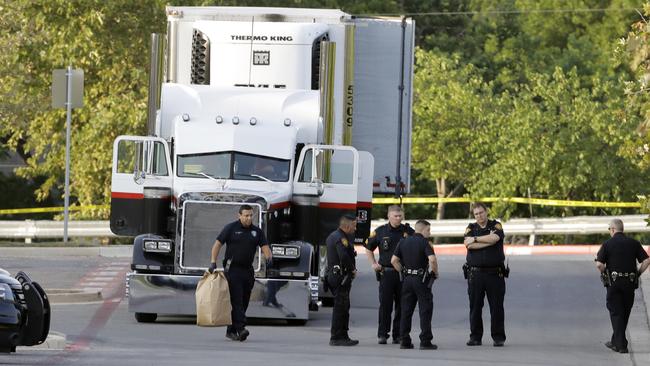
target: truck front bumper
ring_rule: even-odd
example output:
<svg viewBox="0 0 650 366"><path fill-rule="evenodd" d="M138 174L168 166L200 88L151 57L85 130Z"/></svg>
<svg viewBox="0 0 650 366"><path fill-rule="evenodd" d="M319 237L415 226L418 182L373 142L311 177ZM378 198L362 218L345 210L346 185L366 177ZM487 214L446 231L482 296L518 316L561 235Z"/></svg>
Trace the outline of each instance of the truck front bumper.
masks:
<svg viewBox="0 0 650 366"><path fill-rule="evenodd" d="M196 315L196 308L195 293L197 284L202 276L157 274L145 274L132 272L127 274L126 280L129 312L180 315ZM307 320L309 316L309 304L317 293L318 283L313 283L317 278L298 280L264 279L256 278L246 315L251 318L262 318L296 320Z"/></svg>

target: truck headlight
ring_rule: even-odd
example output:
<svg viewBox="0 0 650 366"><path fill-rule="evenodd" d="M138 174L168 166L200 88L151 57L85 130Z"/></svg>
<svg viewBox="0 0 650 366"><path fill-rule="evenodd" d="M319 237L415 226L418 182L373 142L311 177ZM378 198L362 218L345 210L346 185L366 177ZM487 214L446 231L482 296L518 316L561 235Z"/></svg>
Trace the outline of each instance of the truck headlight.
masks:
<svg viewBox="0 0 650 366"><path fill-rule="evenodd" d="M287 247L285 250L285 255L288 256L298 257L299 253L299 251L297 247Z"/></svg>
<svg viewBox="0 0 650 366"><path fill-rule="evenodd" d="M157 242L153 241L145 241L144 244L144 250L147 251L156 251L157 249Z"/></svg>
<svg viewBox="0 0 650 366"><path fill-rule="evenodd" d="M275 256L284 256L285 254L285 248L280 246L272 245L272 255Z"/></svg>
<svg viewBox="0 0 650 366"><path fill-rule="evenodd" d="M172 243L169 241L158 241L148 240L144 242L144 252L161 253L170 253L172 248Z"/></svg>
<svg viewBox="0 0 650 366"><path fill-rule="evenodd" d="M164 251L169 252L171 251L171 243L169 242L158 242L158 248L160 251Z"/></svg>
<svg viewBox="0 0 650 366"><path fill-rule="evenodd" d="M273 257L275 258L296 259L300 257L300 247L295 245L287 244L271 244L271 249Z"/></svg>

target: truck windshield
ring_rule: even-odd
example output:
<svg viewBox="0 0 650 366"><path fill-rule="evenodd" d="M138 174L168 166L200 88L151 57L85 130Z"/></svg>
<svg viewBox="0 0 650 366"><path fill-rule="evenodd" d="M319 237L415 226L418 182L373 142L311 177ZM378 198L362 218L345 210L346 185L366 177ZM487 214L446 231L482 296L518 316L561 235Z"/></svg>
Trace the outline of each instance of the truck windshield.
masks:
<svg viewBox="0 0 650 366"><path fill-rule="evenodd" d="M214 153L179 155L177 159L177 176L182 177L199 177L204 174L217 179L256 180L267 180L279 182L285 182L289 180L290 160L280 159L250 154L229 152Z"/></svg>

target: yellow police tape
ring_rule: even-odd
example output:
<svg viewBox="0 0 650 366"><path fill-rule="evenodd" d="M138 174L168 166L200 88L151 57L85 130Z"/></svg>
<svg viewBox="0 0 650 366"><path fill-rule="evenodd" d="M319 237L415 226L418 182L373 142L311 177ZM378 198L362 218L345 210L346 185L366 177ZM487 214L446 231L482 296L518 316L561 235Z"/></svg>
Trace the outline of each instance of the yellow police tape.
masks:
<svg viewBox="0 0 650 366"><path fill-rule="evenodd" d="M611 202L561 200L532 198L514 197L507 198L489 197L473 199L465 197L452 197L448 198L428 197L405 197L401 199L397 198L388 197L386 198L373 198L372 202L377 205L394 204L425 204L448 203L494 202L508 202L524 204L529 204L545 206L589 207L622 208L640 208L640 202Z"/></svg>
<svg viewBox="0 0 650 366"><path fill-rule="evenodd" d="M400 204L427 204L448 203L495 202L509 202L523 204L529 204L545 206L586 207L615 208L640 208L640 202L612 202L560 200L517 197L504 198L492 197L473 199L465 197L451 197L447 198L429 197L404 197L400 199L391 197L378 197L373 199L372 203L376 205ZM0 215L37 213L60 212L64 211L64 207L44 207L40 208L0 209ZM109 209L110 205L88 205L84 206L73 206L69 207L69 211L83 211L101 209Z"/></svg>
<svg viewBox="0 0 650 366"><path fill-rule="evenodd" d="M64 207L42 207L38 208L33 208L11 209L0 209L0 215L21 214L36 213L60 212L64 211ZM84 206L70 206L68 211L84 211L96 209L107 209L111 206L105 205L88 205Z"/></svg>

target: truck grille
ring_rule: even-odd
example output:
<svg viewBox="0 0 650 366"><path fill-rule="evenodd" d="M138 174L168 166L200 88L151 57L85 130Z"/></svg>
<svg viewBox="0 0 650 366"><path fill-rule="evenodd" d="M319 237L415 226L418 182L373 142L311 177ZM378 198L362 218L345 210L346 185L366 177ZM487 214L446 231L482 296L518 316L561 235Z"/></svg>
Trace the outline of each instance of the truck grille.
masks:
<svg viewBox="0 0 650 366"><path fill-rule="evenodd" d="M217 237L225 225L238 219L238 211L242 203L195 201L185 201L183 205L183 216L181 236L180 267L185 270L203 270L209 267L210 259L211 249ZM253 217L253 224L259 226L261 208L259 204L250 204L253 208L254 212ZM222 247L217 264L221 267L221 261L226 249Z"/></svg>

